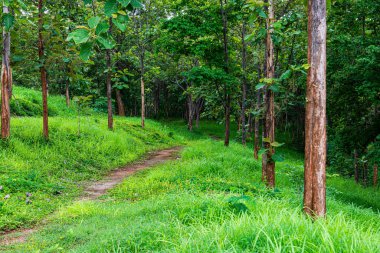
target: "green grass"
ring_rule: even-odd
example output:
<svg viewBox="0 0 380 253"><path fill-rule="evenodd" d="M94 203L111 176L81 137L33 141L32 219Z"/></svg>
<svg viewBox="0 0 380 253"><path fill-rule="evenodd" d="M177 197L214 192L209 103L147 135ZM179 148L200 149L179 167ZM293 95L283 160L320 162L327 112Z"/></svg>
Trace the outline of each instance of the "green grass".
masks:
<svg viewBox="0 0 380 253"><path fill-rule="evenodd" d="M210 121L201 122L201 128L189 134L183 121L158 122L148 121L146 130L139 128L139 119L115 118L115 132L106 130L106 117L101 114L83 117L81 127L81 135L78 136L77 120L74 111L51 118L51 139L48 143L41 138L41 118L17 118L12 120L12 137L9 142L0 143L0 185L4 186L0 194L0 226L2 230L33 225L47 217L48 223L30 237L27 243L1 248L9 252L364 252L380 252L380 236L379 211L380 195L378 189L360 187L353 182L335 175L328 175L328 217L314 222L302 214L303 170L303 155L284 147L278 150L286 160L276 166L277 188L269 191L261 182L261 161L254 161L251 147L245 148L233 141L229 148L225 148L222 141L211 140L210 136L223 137L223 127ZM149 150L162 148L179 144L186 145L179 160L172 161L135 174L97 201L73 201L82 191L84 182L101 178L111 169L136 160ZM65 106L62 98L56 97L56 101L52 100L52 105L63 111ZM26 192L32 192L32 204L25 204ZM30 102L29 92L25 90L24 98ZM236 129L232 129L233 139L237 139ZM10 194L11 198L4 200L5 194Z"/></svg>
<svg viewBox="0 0 380 253"><path fill-rule="evenodd" d="M13 116L42 116L42 96L41 91L33 90L21 87L15 86L13 88L13 96L11 102L11 112ZM70 107L71 108L66 107L65 97L61 96L55 96L49 96L48 103L49 112L49 116L75 116L77 113L75 104Z"/></svg>
<svg viewBox="0 0 380 253"><path fill-rule="evenodd" d="M52 217L49 225L32 237L28 243L11 249L14 252L34 252L38 250L42 252L380 252L378 241L380 236L379 213L373 210L342 201L333 194L328 194L328 219L314 222L301 213L302 195L301 182L294 184L302 172L302 160L289 156L287 160L277 166L278 188L274 191L267 190L260 182L260 163L253 160L251 150L236 144L227 149L219 142L208 140L192 141L182 153L181 159L139 173L127 179L100 201L78 202L62 208ZM362 189L364 199L368 196L379 198L379 193L369 189Z"/></svg>

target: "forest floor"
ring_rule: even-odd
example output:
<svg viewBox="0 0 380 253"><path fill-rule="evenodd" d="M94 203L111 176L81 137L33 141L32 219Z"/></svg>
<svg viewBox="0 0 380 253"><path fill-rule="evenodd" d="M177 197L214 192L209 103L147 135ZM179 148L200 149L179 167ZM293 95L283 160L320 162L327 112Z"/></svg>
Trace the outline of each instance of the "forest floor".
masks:
<svg viewBox="0 0 380 253"><path fill-rule="evenodd" d="M18 118L13 121L13 136L9 143L2 143L0 158L0 184L4 188L0 192L0 231L37 226L38 230L28 234L25 242L0 247L4 252L364 252L380 252L380 223L380 190L372 187L365 188L328 170L327 195L328 210L327 219L312 221L302 213L303 171L303 155L286 147L277 150L286 159L276 165L277 186L275 190L268 190L261 182L261 162L253 158L251 146L245 147L235 140L227 149L219 139L223 135L223 127L212 122L202 122L200 128L189 134L183 121L160 122L148 121L146 129L139 128L139 119L115 118L115 131L111 132L106 129L106 118L103 114L84 116L79 136L76 115L67 114L51 117L51 140L47 143L41 139L40 118ZM179 158L158 164L146 164L150 169L140 170L126 178L105 192L106 179L113 169L132 163L150 152L183 145ZM74 201L85 194L87 188L90 192L86 201ZM29 202L25 203L25 192L33 189ZM90 191L89 182L96 188Z"/></svg>

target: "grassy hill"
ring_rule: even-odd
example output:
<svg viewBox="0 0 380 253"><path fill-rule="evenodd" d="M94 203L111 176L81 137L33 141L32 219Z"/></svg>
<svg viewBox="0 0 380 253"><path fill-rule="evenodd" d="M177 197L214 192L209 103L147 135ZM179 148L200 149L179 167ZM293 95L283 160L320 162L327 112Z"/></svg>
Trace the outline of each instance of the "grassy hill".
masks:
<svg viewBox="0 0 380 253"><path fill-rule="evenodd" d="M378 189L360 187L351 180L328 174L328 215L326 220L313 221L302 214L303 171L303 156L285 148L280 150L286 161L277 164L277 187L274 191L266 189L261 182L261 162L253 160L252 149L233 142L230 148L225 148L222 142L210 139L210 135L222 136L223 129L215 123L203 122L200 129L190 134L182 122L161 122L148 121L146 130L139 128L139 118L116 118L115 131L111 132L106 129L106 115L87 116L82 120L80 136L78 133L78 123L74 112L63 112L64 103L62 98L57 97L50 102L62 112L51 118L51 141L45 142L41 136L41 119L37 117L23 117L12 119L12 140L1 143L0 158L0 183L3 187L0 193L0 228L3 230L35 224L48 214L56 210L49 218L49 222L25 244L3 248L10 252L380 252L380 226L379 222L380 196ZM75 197L81 194L83 182L100 178L111 169L136 160L149 150L176 145L185 145L180 159L140 172L128 179L97 201L73 201ZM30 204L25 203L25 192L33 193ZM29 92L25 90L24 98L28 98ZM10 198L3 200L9 194Z"/></svg>

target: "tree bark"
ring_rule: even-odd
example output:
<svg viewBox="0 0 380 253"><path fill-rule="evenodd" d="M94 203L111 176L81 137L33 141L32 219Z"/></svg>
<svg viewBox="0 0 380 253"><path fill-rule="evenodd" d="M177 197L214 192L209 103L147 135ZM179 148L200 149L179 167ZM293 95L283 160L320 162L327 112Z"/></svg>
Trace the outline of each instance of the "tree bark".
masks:
<svg viewBox="0 0 380 253"><path fill-rule="evenodd" d="M188 114L188 130L191 131L193 130L193 122L194 108L193 110L194 105L192 104L194 104L192 99L192 95L190 94L188 94L187 98Z"/></svg>
<svg viewBox="0 0 380 253"><path fill-rule="evenodd" d="M224 55L224 69L227 74L229 73L229 62L228 41L228 23L227 14L225 8L226 3L227 5L227 0L220 0L221 12L223 24L223 33ZM231 105L231 98L226 84L225 83L224 87L225 119L225 139L224 144L225 146L229 146L230 138L230 127Z"/></svg>
<svg viewBox="0 0 380 253"><path fill-rule="evenodd" d="M378 183L378 165L376 164L374 165L373 178L373 186L376 187L377 187Z"/></svg>
<svg viewBox="0 0 380 253"><path fill-rule="evenodd" d="M43 0L39 0L38 4L39 16L39 21L38 32L39 40L38 47L39 51L40 69L41 81L42 85L43 115L43 134L45 139L49 139L48 118L48 107L47 98L48 94L47 79L47 73L45 67L44 46L43 38L42 34L43 28Z"/></svg>
<svg viewBox="0 0 380 253"><path fill-rule="evenodd" d="M69 82L69 77L67 77L66 80L65 92L66 102L67 107L70 107L70 97Z"/></svg>
<svg viewBox="0 0 380 253"><path fill-rule="evenodd" d="M261 105L261 98L262 94L261 90L257 90L256 93L256 104L255 109L256 111L254 129L254 157L257 161L258 159L258 155L260 148L260 116L258 113L260 109ZM261 77L261 68L259 63L258 65L258 78L260 81Z"/></svg>
<svg viewBox="0 0 380 253"><path fill-rule="evenodd" d="M109 130L113 130L113 119L112 100L112 66L111 51L112 50L108 49L106 51L106 61L107 73L106 82L107 94L107 98L108 122L108 128ZM109 21L110 29L109 27L108 33L112 34L112 20L110 17Z"/></svg>
<svg viewBox="0 0 380 253"><path fill-rule="evenodd" d="M140 80L141 86L141 124L142 128L145 128L145 89L144 76L145 72L144 59L144 55L145 55L143 51L145 49L141 49L142 51L140 54L140 60L141 76Z"/></svg>
<svg viewBox="0 0 380 253"><path fill-rule="evenodd" d="M2 66L2 72L1 76L2 84L2 100L1 98L2 104L2 119L1 123L2 131L2 138L5 139L9 138L10 134L10 101L12 94L12 70L10 64L10 56L11 48L10 50L11 42L11 36L10 32L5 30L5 27L3 27L3 43ZM3 13L5 14L9 13L9 8L3 4Z"/></svg>
<svg viewBox="0 0 380 253"><path fill-rule="evenodd" d="M5 27L3 27L3 48L2 61L1 84L2 82L1 91L1 133L2 139L8 139L10 136L10 117L11 119L10 110L10 102L12 86L12 70L10 64L10 55L11 37L10 32L5 30ZM9 8L3 4L3 14L9 13Z"/></svg>
<svg viewBox="0 0 380 253"><path fill-rule="evenodd" d="M309 35L308 42L308 62L310 66L307 79L306 111L305 128L305 156L304 187L304 209L305 213L313 217L323 217L326 213L326 151L327 147L326 124L326 28L326 0L309 0L308 5L309 12L308 21L308 31Z"/></svg>
<svg viewBox="0 0 380 253"><path fill-rule="evenodd" d="M241 113L242 133L242 143L245 147L246 145L246 138L247 134L246 123L246 107L247 87L247 80L246 76L247 62L247 45L245 40L246 32L246 23L247 22L243 21L242 30L242 69L243 73L242 82L242 104Z"/></svg>
<svg viewBox="0 0 380 253"><path fill-rule="evenodd" d="M355 175L354 173L355 181L357 183L359 183L359 177L358 162L358 154L356 148L354 151L354 167L355 173L354 171Z"/></svg>
<svg viewBox="0 0 380 253"><path fill-rule="evenodd" d="M118 89L115 90L117 103L118 109L118 115L121 116L126 116L124 103L123 102L121 93L122 92Z"/></svg>
<svg viewBox="0 0 380 253"><path fill-rule="evenodd" d="M271 145L275 140L275 132L274 103L274 92L267 87L265 91L265 128L264 135L266 140L263 147L267 150L263 155L262 164L263 177L264 181L268 187L273 188L275 187L275 163L272 157L274 150ZM268 31L266 41L266 78L270 79L274 78L274 48L272 39L271 35L273 31L272 25L274 21L274 11L273 0L269 0L268 11L268 18L266 23Z"/></svg>

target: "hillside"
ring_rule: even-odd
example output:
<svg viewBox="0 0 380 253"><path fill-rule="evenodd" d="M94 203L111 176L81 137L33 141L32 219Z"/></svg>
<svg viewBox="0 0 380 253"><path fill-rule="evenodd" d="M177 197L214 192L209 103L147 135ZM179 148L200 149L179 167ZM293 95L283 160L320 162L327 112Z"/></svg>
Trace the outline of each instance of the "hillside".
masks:
<svg viewBox="0 0 380 253"><path fill-rule="evenodd" d="M80 135L78 135L78 122L72 109L63 110L64 98L52 97L50 106L60 109L60 113L51 118L51 139L47 143L41 136L41 121L39 117L20 117L12 119L12 137L9 142L2 142L0 156L0 184L2 188L0 195L0 229L4 231L19 227L23 228L37 225L37 229L24 244L1 247L8 252L379 252L380 247L377 242L380 237L379 214L380 193L372 187L364 188L334 174L328 175L328 219L314 222L302 213L303 171L303 156L285 147L279 149L285 160L277 165L277 188L269 191L261 182L261 162L253 160L252 149L235 142L227 149L222 142L209 136L223 136L223 128L213 122L203 122L199 130L188 133L183 121L165 122L148 121L146 129L141 129L138 118L116 118L114 132L106 129L106 115L90 115L81 118ZM85 201L76 200L82 193L86 181L101 179L111 170L137 160L149 151L178 145L185 146L178 159L137 173L97 200ZM30 102L36 92L20 88L19 96Z"/></svg>

